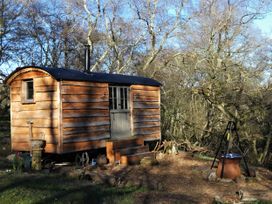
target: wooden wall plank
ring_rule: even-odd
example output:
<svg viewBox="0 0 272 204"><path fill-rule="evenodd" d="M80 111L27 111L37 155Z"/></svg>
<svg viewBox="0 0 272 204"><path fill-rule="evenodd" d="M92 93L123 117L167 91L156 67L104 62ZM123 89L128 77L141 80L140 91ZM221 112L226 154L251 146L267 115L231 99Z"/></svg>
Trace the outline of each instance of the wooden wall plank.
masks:
<svg viewBox="0 0 272 204"><path fill-rule="evenodd" d="M35 78L34 81L34 85L37 86L57 86L57 81L50 76L46 77L40 78Z"/></svg>
<svg viewBox="0 0 272 204"><path fill-rule="evenodd" d="M95 87L105 87L103 88L107 87L106 88L108 87L108 83L104 83L92 82L87 82L81 81L83 82L77 81L70 81L64 80L66 81L62 81L62 85L65 86L74 86L72 87L79 86Z"/></svg>
<svg viewBox="0 0 272 204"><path fill-rule="evenodd" d="M160 87L153 86L141 85L133 85L132 84L131 89L136 90L152 91L156 91L160 90Z"/></svg>
<svg viewBox="0 0 272 204"><path fill-rule="evenodd" d="M44 86L35 86L35 92L43 93L44 92L56 92L57 90L57 86L55 85L46 85Z"/></svg>
<svg viewBox="0 0 272 204"><path fill-rule="evenodd" d="M34 96L35 103L37 101L56 101L58 98L57 92L35 92ZM35 91L35 87L34 90Z"/></svg>
<svg viewBox="0 0 272 204"><path fill-rule="evenodd" d="M31 126L36 127L44 128L43 127L53 128L58 127L58 120L56 119L50 119L46 118L48 119L32 119L33 125ZM30 120L26 119L13 119L12 126L17 127L29 127L28 122Z"/></svg>
<svg viewBox="0 0 272 204"><path fill-rule="evenodd" d="M41 134L48 135L50 135L57 136L58 132L58 128L47 128L41 127L43 128L37 127L33 127L32 131L33 135L33 137L40 137ZM13 129L14 134L29 135L29 128L27 127L16 127L16 125Z"/></svg>
<svg viewBox="0 0 272 204"><path fill-rule="evenodd" d="M12 142L11 147L12 145L12 151L30 151L29 144L28 142ZM45 149L45 153L57 153L57 145L53 144L46 144Z"/></svg>
<svg viewBox="0 0 272 204"><path fill-rule="evenodd" d="M134 109L157 109L155 108L159 109L160 106L158 102L134 102Z"/></svg>
<svg viewBox="0 0 272 204"><path fill-rule="evenodd" d="M103 148L106 146L106 140L102 139L104 140L99 140L84 142L72 142L67 144L63 144L63 153L67 153L72 152L81 151L94 149Z"/></svg>
<svg viewBox="0 0 272 204"><path fill-rule="evenodd" d="M142 122L142 121L140 122L134 122L134 127L137 128L152 127L159 127L160 125L160 121L154 121L156 122L152 121L146 121Z"/></svg>
<svg viewBox="0 0 272 204"><path fill-rule="evenodd" d="M108 91L107 87L90 87L86 86L88 87L72 86L63 86L62 91L63 94L69 94L73 93L78 94L97 94L108 95Z"/></svg>
<svg viewBox="0 0 272 204"><path fill-rule="evenodd" d="M159 132L157 133L148 134L142 135L137 135L137 137L140 137L144 139L142 140L148 141L161 140L161 133Z"/></svg>
<svg viewBox="0 0 272 204"><path fill-rule="evenodd" d="M146 97L158 97L158 91L151 91L137 90L133 90L133 91L132 93L134 98L137 97L145 96Z"/></svg>
<svg viewBox="0 0 272 204"><path fill-rule="evenodd" d="M14 137L13 142L19 143L20 142L24 143L25 142L29 142L30 138L29 140L29 136L27 136L20 134L14 134L13 137ZM44 135L42 139L46 140L46 143L49 144L56 144L58 143L58 139L55 137L51 137L51 135Z"/></svg>
<svg viewBox="0 0 272 204"><path fill-rule="evenodd" d="M11 102L12 104L12 111L18 112L21 111L27 111L42 110L46 110L57 109L57 104L53 101L39 101L35 103L27 104L21 104L23 103L16 101L18 102Z"/></svg>
<svg viewBox="0 0 272 204"><path fill-rule="evenodd" d="M34 71L27 71L25 70L22 72L13 79L16 80L20 80L24 79L37 78L50 77L50 75L45 73L38 70Z"/></svg>
<svg viewBox="0 0 272 204"><path fill-rule="evenodd" d="M98 110L100 111L94 110L75 110L77 111L71 110L63 110L63 116L64 118L79 117L79 118L82 117L89 117L89 118L94 117L103 116L101 117L109 116L109 110Z"/></svg>
<svg viewBox="0 0 272 204"><path fill-rule="evenodd" d="M78 102L82 103L89 102L107 102L108 100L108 95L99 94L85 95L87 94L78 95L72 94L74 95L70 94L67 94L62 96L62 102Z"/></svg>
<svg viewBox="0 0 272 204"><path fill-rule="evenodd" d="M81 134L86 133L86 135L91 134L95 132L105 131L109 132L110 128L110 126L108 125L103 125L105 126L88 127L84 128L76 127L68 128L64 128L63 133L64 136L72 135L77 134Z"/></svg>
<svg viewBox="0 0 272 204"><path fill-rule="evenodd" d="M43 118L56 119L58 117L58 113L57 110L36 110L32 111L14 111L14 114L12 119L29 119L29 120L34 118Z"/></svg>
<svg viewBox="0 0 272 204"><path fill-rule="evenodd" d="M69 123L84 122L88 122L86 123L95 122L108 121L110 120L109 116L105 116L103 117L99 117L83 118L65 118L63 119L63 123Z"/></svg>
<svg viewBox="0 0 272 204"><path fill-rule="evenodd" d="M101 126L110 125L110 122L108 121L101 121L99 122L78 122L64 123L63 126L64 128L73 127L80 127L82 128L96 126Z"/></svg>
<svg viewBox="0 0 272 204"><path fill-rule="evenodd" d="M70 110L68 109L73 110L79 110L83 109L87 110L92 109L109 109L109 103L108 101L104 102L106 101L102 102L92 102L80 103L74 102L76 103L70 103L64 102L63 105L63 109Z"/></svg>

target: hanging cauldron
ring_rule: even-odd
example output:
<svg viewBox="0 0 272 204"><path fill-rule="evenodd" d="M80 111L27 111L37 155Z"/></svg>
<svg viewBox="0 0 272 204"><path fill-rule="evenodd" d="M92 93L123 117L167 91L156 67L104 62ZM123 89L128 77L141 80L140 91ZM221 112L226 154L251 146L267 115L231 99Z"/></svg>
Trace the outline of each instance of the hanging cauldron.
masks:
<svg viewBox="0 0 272 204"><path fill-rule="evenodd" d="M227 153L229 154L222 155L220 159L219 158L219 162L216 174L218 175L216 176L220 178L224 178L233 179L234 180L240 176L241 176L240 163L242 157L240 154L232 153Z"/></svg>

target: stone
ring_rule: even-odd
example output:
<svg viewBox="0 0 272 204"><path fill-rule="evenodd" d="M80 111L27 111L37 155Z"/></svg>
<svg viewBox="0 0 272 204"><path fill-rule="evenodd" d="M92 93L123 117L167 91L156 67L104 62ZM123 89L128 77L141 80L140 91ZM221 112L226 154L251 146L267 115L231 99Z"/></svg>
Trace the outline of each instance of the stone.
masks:
<svg viewBox="0 0 272 204"><path fill-rule="evenodd" d="M222 178L217 179L221 182L225 183L229 183L234 182L232 179L224 178L220 179Z"/></svg>
<svg viewBox="0 0 272 204"><path fill-rule="evenodd" d="M116 185L116 181L115 177L112 176L108 178L108 181L109 185L114 186Z"/></svg>
<svg viewBox="0 0 272 204"><path fill-rule="evenodd" d="M213 182L215 182L217 179L216 172L211 172L209 173L207 179L208 177L208 181Z"/></svg>
<svg viewBox="0 0 272 204"><path fill-rule="evenodd" d="M158 163L157 160L151 157L143 157L145 158L141 159L140 164L142 167L149 167L154 165Z"/></svg>
<svg viewBox="0 0 272 204"><path fill-rule="evenodd" d="M107 164L108 163L107 159L105 155L98 155L96 162L98 166L102 166Z"/></svg>
<svg viewBox="0 0 272 204"><path fill-rule="evenodd" d="M223 204L224 202L221 198L221 197L217 195L217 196L214 197L213 204Z"/></svg>
<svg viewBox="0 0 272 204"><path fill-rule="evenodd" d="M11 154L6 157L9 161L13 161L15 157L15 154Z"/></svg>

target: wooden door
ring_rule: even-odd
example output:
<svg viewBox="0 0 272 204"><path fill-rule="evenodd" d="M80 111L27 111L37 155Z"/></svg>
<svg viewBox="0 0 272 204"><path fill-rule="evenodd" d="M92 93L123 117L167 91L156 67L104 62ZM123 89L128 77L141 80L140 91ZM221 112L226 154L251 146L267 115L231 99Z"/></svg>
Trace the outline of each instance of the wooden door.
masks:
<svg viewBox="0 0 272 204"><path fill-rule="evenodd" d="M109 97L110 109L111 129L111 138L114 139L119 139L126 138L131 136L130 121L130 110L129 105L130 107L129 100L129 87L123 86L110 86L109 89Z"/></svg>

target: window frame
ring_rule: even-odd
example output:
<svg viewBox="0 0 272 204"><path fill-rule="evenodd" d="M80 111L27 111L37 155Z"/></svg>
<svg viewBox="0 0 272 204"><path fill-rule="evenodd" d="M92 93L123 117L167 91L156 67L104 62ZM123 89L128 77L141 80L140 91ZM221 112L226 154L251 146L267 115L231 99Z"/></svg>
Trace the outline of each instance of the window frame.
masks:
<svg viewBox="0 0 272 204"><path fill-rule="evenodd" d="M23 105L24 104L28 104L35 103L35 96L34 79L32 78L28 79L26 79L22 80L22 91L21 96ZM31 81L32 83L32 98L29 98L30 93L29 84Z"/></svg>
<svg viewBox="0 0 272 204"><path fill-rule="evenodd" d="M130 87L128 86L122 86L110 85L109 88L109 108L111 112L129 112L130 110ZM122 89L122 94L120 92ZM116 93L113 91L116 90ZM123 94L123 98L121 95ZM127 100L124 100L125 99Z"/></svg>

